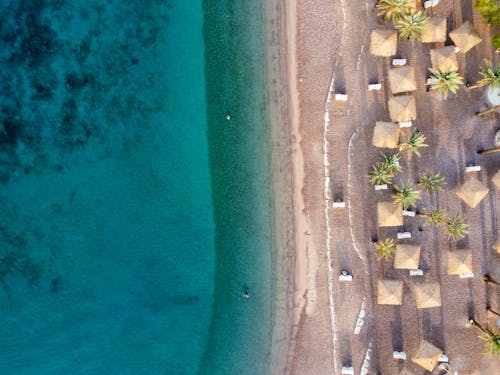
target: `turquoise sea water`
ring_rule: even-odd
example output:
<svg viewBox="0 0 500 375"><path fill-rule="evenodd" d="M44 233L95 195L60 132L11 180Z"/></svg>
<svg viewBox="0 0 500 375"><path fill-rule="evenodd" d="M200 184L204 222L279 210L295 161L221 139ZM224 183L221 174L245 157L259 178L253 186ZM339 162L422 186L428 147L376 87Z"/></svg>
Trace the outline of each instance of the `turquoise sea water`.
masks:
<svg viewBox="0 0 500 375"><path fill-rule="evenodd" d="M260 1L175 0L111 1L85 0L0 0L0 117L2 126L0 137L0 374L267 374L271 341L272 298L271 235L263 41ZM241 298L246 287L250 289L251 299ZM224 117L229 110L233 117L229 123Z"/></svg>

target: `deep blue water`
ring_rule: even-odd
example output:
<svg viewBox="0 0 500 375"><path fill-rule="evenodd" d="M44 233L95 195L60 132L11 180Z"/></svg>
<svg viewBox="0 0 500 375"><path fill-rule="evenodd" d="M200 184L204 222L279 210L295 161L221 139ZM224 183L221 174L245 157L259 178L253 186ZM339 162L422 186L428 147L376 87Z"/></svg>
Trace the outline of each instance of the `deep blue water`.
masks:
<svg viewBox="0 0 500 375"><path fill-rule="evenodd" d="M0 1L0 147L0 374L264 374L268 372L272 307L271 238L263 40L260 1L192 0L11 0ZM252 299L242 299L243 289L250 288ZM224 119L228 110L234 115L230 123Z"/></svg>

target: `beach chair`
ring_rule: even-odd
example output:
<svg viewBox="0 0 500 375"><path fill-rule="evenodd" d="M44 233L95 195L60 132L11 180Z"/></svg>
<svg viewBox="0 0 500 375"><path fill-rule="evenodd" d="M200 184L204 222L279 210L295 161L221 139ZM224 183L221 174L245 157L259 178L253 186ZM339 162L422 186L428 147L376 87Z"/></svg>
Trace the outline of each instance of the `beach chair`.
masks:
<svg viewBox="0 0 500 375"><path fill-rule="evenodd" d="M439 80L435 78L428 78L427 81L427 85L435 84L439 82Z"/></svg>
<svg viewBox="0 0 500 375"><path fill-rule="evenodd" d="M403 210L403 216L413 217L417 214L416 213L415 211Z"/></svg>
<svg viewBox="0 0 500 375"><path fill-rule="evenodd" d="M337 202L333 202L332 205L333 208L345 208L345 202L341 201L335 201Z"/></svg>
<svg viewBox="0 0 500 375"><path fill-rule="evenodd" d="M474 277L474 273L466 273L464 274L459 274L459 278L461 279L472 278Z"/></svg>
<svg viewBox="0 0 500 375"><path fill-rule="evenodd" d="M402 66L406 65L406 59L393 59L392 61L392 65L395 66Z"/></svg>
<svg viewBox="0 0 500 375"><path fill-rule="evenodd" d="M402 128L411 127L412 125L412 121L407 121L405 122L399 122L399 127Z"/></svg>
<svg viewBox="0 0 500 375"><path fill-rule="evenodd" d="M371 91L376 91L381 90L382 86L381 83L375 83L373 84L369 84L368 86L368 90Z"/></svg>
<svg viewBox="0 0 500 375"><path fill-rule="evenodd" d="M349 274L346 270L342 270L340 275L339 276L339 281L352 281L352 275Z"/></svg>
<svg viewBox="0 0 500 375"><path fill-rule="evenodd" d="M346 94L336 93L334 98L335 98L336 101L342 101L346 102L348 100L348 96Z"/></svg>
<svg viewBox="0 0 500 375"><path fill-rule="evenodd" d="M398 232L397 235L397 239L407 239L411 238L411 232Z"/></svg>
<svg viewBox="0 0 500 375"><path fill-rule="evenodd" d="M395 359L402 360L406 360L406 355L404 351L394 351L393 354L393 358Z"/></svg>
<svg viewBox="0 0 500 375"><path fill-rule="evenodd" d="M424 1L424 7L425 9L436 6L437 4L438 6L439 0L426 0L428 1Z"/></svg>
<svg viewBox="0 0 500 375"><path fill-rule="evenodd" d="M409 270L410 277L411 276L423 276L423 270L419 269L412 269L414 270Z"/></svg>
<svg viewBox="0 0 500 375"><path fill-rule="evenodd" d="M468 172L477 172L481 171L481 167L476 165L477 166L467 166L465 171Z"/></svg>
<svg viewBox="0 0 500 375"><path fill-rule="evenodd" d="M448 363L449 361L448 357L443 353L439 356L438 362L443 363Z"/></svg>
<svg viewBox="0 0 500 375"><path fill-rule="evenodd" d="M383 184L381 185L374 185L374 188L376 191L381 190L386 190L388 189L388 185L387 184Z"/></svg>
<svg viewBox="0 0 500 375"><path fill-rule="evenodd" d="M354 371L353 367L344 367L343 365L341 372L342 375L354 375Z"/></svg>

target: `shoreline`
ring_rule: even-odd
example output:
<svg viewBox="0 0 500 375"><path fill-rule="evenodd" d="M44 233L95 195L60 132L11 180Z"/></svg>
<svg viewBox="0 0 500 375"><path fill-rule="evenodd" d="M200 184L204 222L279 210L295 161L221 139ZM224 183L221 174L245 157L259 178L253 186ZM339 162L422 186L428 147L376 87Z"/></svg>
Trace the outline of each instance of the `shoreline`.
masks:
<svg viewBox="0 0 500 375"><path fill-rule="evenodd" d="M306 233L310 232L306 214L303 194L304 180L304 157L300 146L301 138L299 131L299 99L297 84L296 30L297 14L297 5L296 0L284 3L272 2L266 4L266 35L269 39L267 45L268 94L270 131L272 201L274 224L274 240L276 253L273 257L276 281L272 339L271 374L287 374L291 372L299 323L306 306L306 295L313 291L313 285L308 285L308 269L310 261L307 254L308 244Z"/></svg>

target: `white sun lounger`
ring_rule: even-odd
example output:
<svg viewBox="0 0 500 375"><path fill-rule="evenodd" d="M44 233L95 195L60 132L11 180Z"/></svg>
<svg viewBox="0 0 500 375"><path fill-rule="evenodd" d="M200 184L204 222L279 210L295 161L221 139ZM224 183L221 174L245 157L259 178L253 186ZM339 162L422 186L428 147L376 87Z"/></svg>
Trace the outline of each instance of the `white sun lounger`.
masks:
<svg viewBox="0 0 500 375"><path fill-rule="evenodd" d="M335 100L340 101L346 101L348 100L348 96L345 94L336 93L335 96Z"/></svg>
<svg viewBox="0 0 500 375"><path fill-rule="evenodd" d="M333 202L332 205L333 208L345 208L345 202Z"/></svg>
<svg viewBox="0 0 500 375"><path fill-rule="evenodd" d="M369 84L368 86L368 90L371 91L376 91L381 90L382 86L381 83L376 83L374 84Z"/></svg>
<svg viewBox="0 0 500 375"><path fill-rule="evenodd" d="M344 367L343 365L341 372L342 375L354 375L354 371L353 367Z"/></svg>
<svg viewBox="0 0 500 375"><path fill-rule="evenodd" d="M393 358L396 359L402 360L406 360L406 355L404 351L398 352L399 351L394 351L393 354Z"/></svg>
<svg viewBox="0 0 500 375"><path fill-rule="evenodd" d="M459 274L459 278L462 279L468 278L472 278L474 277L474 273L468 273L464 274Z"/></svg>
<svg viewBox="0 0 500 375"><path fill-rule="evenodd" d="M380 185L374 185L374 188L376 191L381 190L387 190L388 188L387 184L384 184Z"/></svg>
<svg viewBox="0 0 500 375"><path fill-rule="evenodd" d="M423 270L419 269L410 269L409 272L410 276L423 276Z"/></svg>
<svg viewBox="0 0 500 375"><path fill-rule="evenodd" d="M350 275L347 271L343 270L339 276L339 281L352 281L352 275Z"/></svg>
<svg viewBox="0 0 500 375"><path fill-rule="evenodd" d="M411 238L411 232L398 232L397 235L397 239L407 239Z"/></svg>
<svg viewBox="0 0 500 375"><path fill-rule="evenodd" d="M438 362L441 362L448 363L449 361L448 357L443 353L443 355L442 353L438 360Z"/></svg>
<svg viewBox="0 0 500 375"><path fill-rule="evenodd" d="M415 211L403 210L402 213L403 211L403 216L405 216L414 217L416 213Z"/></svg>
<svg viewBox="0 0 500 375"><path fill-rule="evenodd" d="M481 166L467 166L465 171L468 172L477 172L481 171Z"/></svg>
<svg viewBox="0 0 500 375"><path fill-rule="evenodd" d="M412 125L412 121L407 121L405 122L399 122L399 126L400 128L411 127Z"/></svg>
<svg viewBox="0 0 500 375"><path fill-rule="evenodd" d="M439 0L426 0L428 1L424 1L424 7L425 9L436 6L437 4L438 6Z"/></svg>
<svg viewBox="0 0 500 375"><path fill-rule="evenodd" d="M393 59L392 61L392 65L395 66L402 66L406 65L406 59Z"/></svg>
<svg viewBox="0 0 500 375"><path fill-rule="evenodd" d="M455 49L455 53L457 53L461 51L459 47L457 46L456 45L454 51Z"/></svg>

